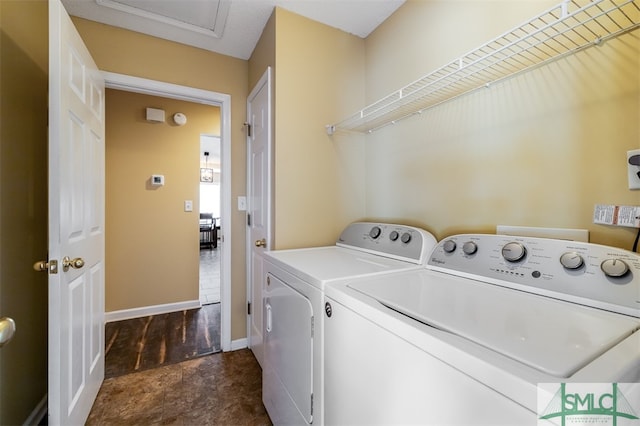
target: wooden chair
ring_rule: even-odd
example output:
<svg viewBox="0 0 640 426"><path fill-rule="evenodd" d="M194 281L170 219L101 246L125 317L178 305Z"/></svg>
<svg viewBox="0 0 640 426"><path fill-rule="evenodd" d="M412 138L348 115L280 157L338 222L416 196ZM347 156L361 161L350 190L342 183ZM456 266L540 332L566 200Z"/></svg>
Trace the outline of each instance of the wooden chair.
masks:
<svg viewBox="0 0 640 426"><path fill-rule="evenodd" d="M217 248L217 234L216 221L211 213L200 213L200 247Z"/></svg>

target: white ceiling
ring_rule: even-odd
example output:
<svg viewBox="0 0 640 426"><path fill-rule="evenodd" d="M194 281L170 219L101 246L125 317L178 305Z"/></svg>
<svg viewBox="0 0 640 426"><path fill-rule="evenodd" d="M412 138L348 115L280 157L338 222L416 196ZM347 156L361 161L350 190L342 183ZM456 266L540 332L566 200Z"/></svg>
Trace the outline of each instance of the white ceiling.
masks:
<svg viewBox="0 0 640 426"><path fill-rule="evenodd" d="M406 0L61 0L69 14L75 16L107 24L174 41L245 60L249 58L275 6L279 6L295 13L364 38L393 13Z"/></svg>

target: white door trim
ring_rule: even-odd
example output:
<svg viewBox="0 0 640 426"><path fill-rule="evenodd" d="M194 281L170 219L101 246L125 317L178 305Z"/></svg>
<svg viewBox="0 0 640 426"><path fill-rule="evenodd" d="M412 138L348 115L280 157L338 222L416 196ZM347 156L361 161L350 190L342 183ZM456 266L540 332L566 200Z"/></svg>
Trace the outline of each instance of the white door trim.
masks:
<svg viewBox="0 0 640 426"><path fill-rule="evenodd" d="M221 346L223 351L232 350L231 343L231 265L232 239L223 237L231 235L231 170L231 96L226 94L137 77L102 71L106 88L114 89L210 105L221 106L221 166L224 171L221 181L222 217L223 217L221 232L225 247L225 253L222 257L221 272Z"/></svg>

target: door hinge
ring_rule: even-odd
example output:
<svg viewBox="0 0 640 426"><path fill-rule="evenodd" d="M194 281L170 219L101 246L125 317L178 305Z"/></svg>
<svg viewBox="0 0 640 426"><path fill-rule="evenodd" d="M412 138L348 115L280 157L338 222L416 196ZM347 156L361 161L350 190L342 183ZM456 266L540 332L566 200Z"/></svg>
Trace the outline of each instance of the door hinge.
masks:
<svg viewBox="0 0 640 426"><path fill-rule="evenodd" d="M313 411L314 403L313 405L314 400L314 396L312 392L311 397L311 406L310 415L313 416Z"/></svg>
<svg viewBox="0 0 640 426"><path fill-rule="evenodd" d="M247 226L251 226L251 214L249 213L247 213Z"/></svg>
<svg viewBox="0 0 640 426"><path fill-rule="evenodd" d="M247 305L247 314L250 315L251 315L251 302L248 302Z"/></svg>
<svg viewBox="0 0 640 426"><path fill-rule="evenodd" d="M312 315L311 320L311 338L315 337L314 336L314 318Z"/></svg>

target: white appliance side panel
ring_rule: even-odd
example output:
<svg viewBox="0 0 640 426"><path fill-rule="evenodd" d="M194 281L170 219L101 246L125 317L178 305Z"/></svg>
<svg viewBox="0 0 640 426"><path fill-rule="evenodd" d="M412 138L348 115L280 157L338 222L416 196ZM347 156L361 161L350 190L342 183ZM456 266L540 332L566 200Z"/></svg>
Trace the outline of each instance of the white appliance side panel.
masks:
<svg viewBox="0 0 640 426"><path fill-rule="evenodd" d="M447 365L333 300L326 297L332 308L331 317L325 317L325 425L333 425L450 424L535 425L537 420L534 413L457 370Z"/></svg>
<svg viewBox="0 0 640 426"><path fill-rule="evenodd" d="M313 367L313 310L310 301L302 295L271 274L267 274L267 283L264 308L265 344L264 348L265 370L263 377L263 400L272 420L276 424L312 422Z"/></svg>

